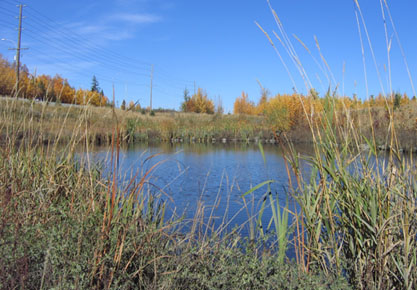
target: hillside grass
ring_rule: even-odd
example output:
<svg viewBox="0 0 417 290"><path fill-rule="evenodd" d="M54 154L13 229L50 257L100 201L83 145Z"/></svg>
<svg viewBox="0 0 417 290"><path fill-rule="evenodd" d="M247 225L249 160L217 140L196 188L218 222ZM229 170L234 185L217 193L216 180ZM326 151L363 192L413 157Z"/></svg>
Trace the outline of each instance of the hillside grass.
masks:
<svg viewBox="0 0 417 290"><path fill-rule="evenodd" d="M275 137L280 134L285 134L285 140L294 143L313 143L313 137L308 122L308 117L304 117L291 129L284 131L277 131L265 116L239 115L203 114L175 112L157 112L154 116L134 111L115 109L108 107L82 106L71 106L45 102L32 101L21 99L16 101L11 98L0 98L0 136L5 137L8 133L6 128L14 128L14 133L21 139L26 138L41 137L44 143L52 143L58 135L60 142L65 143L74 138L73 133L77 132L79 138L87 138L90 143L101 145L110 145L112 132L117 123L120 129L121 142L199 142L203 143L240 141L247 142L259 140L263 142L275 141ZM337 111L338 126L344 126L345 120L350 117L363 136L369 139L374 138L380 148L388 148L387 141L389 137L390 115L387 108L378 106L366 109L349 110L349 116L342 110ZM397 133L397 138L402 145L402 149L409 151L417 151L417 101L411 101L395 110L395 129ZM14 123L15 119L20 116L24 116L26 121L30 121L30 128L24 127L22 122ZM314 119L320 120L323 114L319 114ZM372 125L369 119L369 114L372 114Z"/></svg>

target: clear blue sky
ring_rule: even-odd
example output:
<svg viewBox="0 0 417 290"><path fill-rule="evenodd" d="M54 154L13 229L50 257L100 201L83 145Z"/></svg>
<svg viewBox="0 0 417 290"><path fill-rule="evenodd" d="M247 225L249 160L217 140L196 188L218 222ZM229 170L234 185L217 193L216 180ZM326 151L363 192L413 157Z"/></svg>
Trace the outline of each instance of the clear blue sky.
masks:
<svg viewBox="0 0 417 290"><path fill-rule="evenodd" d="M232 111L235 98L244 90L248 93L251 100L257 102L260 95L259 81L273 93L292 93L294 85L267 39L253 21L258 21L269 34L278 30L266 0L218 0L202 1L180 0L150 0L54 1L50 0L32 1L0 0L0 37L16 41L17 9L16 4L22 3L27 5L24 10L22 46L30 48L23 52L22 62L33 72L55 75L57 73L69 80L70 84L76 87L90 88L92 75L96 75L106 95L111 96L112 81L116 89L116 101L120 105L122 99L139 101L142 106L149 106L150 64L155 66L153 107L179 108L185 86L193 93L195 81L197 87L202 87L216 103L220 96L226 111ZM315 46L314 35L318 38L322 52L330 67L342 93L351 96L355 93L361 98L366 98L366 93L360 43L355 15L354 2L350 0L299 0L295 1L271 0L308 74L313 86L322 94L329 85L326 76L312 58L292 35L297 35L309 48L322 67L320 56ZM417 79L417 0L389 0L388 3L413 77ZM388 93L387 57L382 17L379 0L361 0L360 4L372 42L384 88ZM391 50L393 91L407 92L412 97L413 92L393 29L388 22L388 33L392 43ZM369 94L377 94L382 91L367 43L365 43L369 90ZM300 76L282 46L276 41L279 49L294 76L298 90L303 93L307 91ZM14 52L7 49L14 44L8 41L0 41L0 53L12 62Z"/></svg>

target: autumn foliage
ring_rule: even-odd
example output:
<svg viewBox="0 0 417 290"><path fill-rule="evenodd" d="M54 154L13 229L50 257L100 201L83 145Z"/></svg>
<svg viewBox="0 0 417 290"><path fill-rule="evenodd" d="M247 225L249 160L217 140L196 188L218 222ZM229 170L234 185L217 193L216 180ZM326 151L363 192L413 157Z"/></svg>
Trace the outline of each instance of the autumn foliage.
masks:
<svg viewBox="0 0 417 290"><path fill-rule="evenodd" d="M193 94L190 98L186 92L184 95L184 101L181 106L182 111L187 112L202 113L213 114L215 110L214 104L212 100L209 99L206 92L205 92L200 88L198 88L197 93Z"/></svg>
<svg viewBox="0 0 417 290"><path fill-rule="evenodd" d="M18 96L23 98L45 100L53 102L58 102L72 104L84 105L89 104L97 106L103 106L108 104L108 100L102 92L82 89L76 89L71 86L70 85L67 80L58 75L52 77L48 75L41 75L37 76L29 73L29 71L26 66L22 66L20 74L19 91ZM15 64L12 64L6 60L0 55L0 95L5 96L11 96L16 95L16 81Z"/></svg>
<svg viewBox="0 0 417 290"><path fill-rule="evenodd" d="M318 94L313 88L308 95L296 94L278 94L272 97L267 97L267 93L263 92L257 105L250 101L247 94L243 91L241 96L237 98L234 103L234 114L257 115L265 116L265 119L268 123L270 128L275 130L286 131L291 130L297 127L305 127L309 126L308 121L309 119L313 125L320 121L320 117L324 111L326 100L328 101L330 97L330 92L320 98ZM411 101L406 94L395 93L391 96L385 97L381 94L376 97L372 96L366 101L359 100L356 96L350 97L343 96L331 99L337 112L343 112L347 109L357 110L358 109L382 107L386 108L388 106L394 110L402 105L406 105Z"/></svg>
<svg viewBox="0 0 417 290"><path fill-rule="evenodd" d="M257 113L255 109L255 104L248 99L248 94L243 91L241 97L238 97L235 102L234 105L234 114L242 114L253 115Z"/></svg>

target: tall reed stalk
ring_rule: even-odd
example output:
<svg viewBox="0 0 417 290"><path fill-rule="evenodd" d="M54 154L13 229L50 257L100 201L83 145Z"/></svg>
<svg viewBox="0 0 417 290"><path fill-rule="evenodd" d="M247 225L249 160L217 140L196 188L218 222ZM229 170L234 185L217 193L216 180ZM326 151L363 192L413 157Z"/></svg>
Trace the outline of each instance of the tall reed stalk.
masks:
<svg viewBox="0 0 417 290"><path fill-rule="evenodd" d="M337 87L333 92L329 91L325 98L323 113L314 117L306 112L304 117L308 120L313 138L314 155L303 157L312 170L308 176L302 174L298 153L291 150L287 157L296 180L294 195L300 208L299 212L295 214L295 240L297 261L304 270L318 267L330 275L346 275L352 285L361 289L414 289L417 285L417 258L416 254L417 232L417 200L415 158L399 153L399 144L395 130L396 119L390 102L386 101L386 109L390 122L386 135L388 148L387 158L378 150L373 127L371 137L362 132L353 116L356 112L346 106L337 110L335 104L338 97ZM273 32L303 79L307 90L311 89L309 78L276 12L269 4L280 34ZM363 29L376 65L376 61L365 20L362 14L359 2L354 0L359 30ZM293 79L280 52L272 39L264 29L258 24L277 53L291 77ZM333 75L321 51L316 38L318 51L323 63L319 66L326 69L326 74ZM384 19L385 13L389 11L388 3L380 1ZM369 108L369 123L374 124L373 117ZM390 62L390 50L387 46L388 62ZM394 94L388 93L385 98L391 99ZM364 46L361 35L362 52Z"/></svg>

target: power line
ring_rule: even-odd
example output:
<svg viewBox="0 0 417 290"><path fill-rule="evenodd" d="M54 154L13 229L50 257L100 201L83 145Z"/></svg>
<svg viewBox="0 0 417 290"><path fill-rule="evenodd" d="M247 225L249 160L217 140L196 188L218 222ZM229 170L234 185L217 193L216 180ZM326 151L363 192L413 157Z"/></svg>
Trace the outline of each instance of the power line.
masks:
<svg viewBox="0 0 417 290"><path fill-rule="evenodd" d="M177 82L174 80L170 80L166 73L164 73L166 74L162 73L160 75L159 70L155 72L157 78L154 79L159 79L159 77L164 81L165 81L170 84L169 87L178 88L183 88L183 86L176 85L172 85L173 82ZM113 61L111 62L113 66L118 66L118 70L123 70L130 73L137 74L139 73L126 68L123 64ZM101 56L95 56L94 59L100 62L104 62L108 61L108 59L104 59L103 61ZM40 35L39 30L37 31L31 31L36 35ZM54 46L58 49L60 49L57 45L53 44L52 46ZM146 76L146 74L142 73L140 73L141 75ZM63 49L67 52L69 52L69 50L67 49ZM69 46L74 46L74 44L73 44ZM87 54L85 53L81 55L85 55ZM89 55L88 58L92 58ZM191 84L191 81L187 83ZM88 56L86 56L82 58L86 59L84 58Z"/></svg>
<svg viewBox="0 0 417 290"><path fill-rule="evenodd" d="M171 80L175 80L182 83L187 83L191 84L194 82L192 81L186 80L175 77L172 76L168 73L160 66L156 66L156 68L159 74L162 76Z"/></svg>
<svg viewBox="0 0 417 290"><path fill-rule="evenodd" d="M87 62L93 63L93 62L104 65L109 68L111 68L117 71L123 71L130 74L145 76L149 76L147 74L140 72L131 70L112 62L107 62L101 58L96 56L84 55L83 54L77 55L73 50L63 47L52 42L52 43L48 41L43 38L39 37L37 33L31 29L26 29L27 32L32 32L32 34L26 34L29 38L42 43L49 47L49 48L53 48L58 51L62 53L63 51L68 56L74 58L83 60Z"/></svg>
<svg viewBox="0 0 417 290"><path fill-rule="evenodd" d="M50 18L44 15L35 9L30 7L28 8L34 11L34 13L48 20L50 22L47 22L35 16L36 20L43 25L50 28L53 31L57 31L61 33L71 40L77 43L95 50L96 52L100 51L108 57L115 58L119 60L124 57L118 53L116 53L110 50L102 48L96 45L90 45L92 39L88 39L73 30L63 27ZM122 61L126 64L133 65L131 64L144 66L150 68L151 64L146 62L130 58L128 61ZM54 23L57 24L53 26L49 23Z"/></svg>
<svg viewBox="0 0 417 290"><path fill-rule="evenodd" d="M97 46L93 46L89 45L90 40L77 33L72 30L60 27L60 25L50 18L46 16L34 8L28 6L28 9L33 11L40 16L58 25L52 26L49 23L37 18L38 17L33 17L33 18L54 30L58 30L71 38L71 40L97 50L102 51L108 58L109 56L116 57L120 61L130 66L139 64L148 68L152 67L149 62L145 62L141 60L120 54L111 50L102 48ZM167 76L172 79L175 79L181 82L188 83L192 83L192 81L182 80L178 78L173 76L165 71L161 66L156 66L158 71L163 75ZM77 37L73 37L73 35L77 35Z"/></svg>
<svg viewBox="0 0 417 290"><path fill-rule="evenodd" d="M16 16L15 10L14 12L10 10L4 9L2 9L3 12L7 12L3 14L6 14L4 15L11 17L11 18L15 18Z"/></svg>
<svg viewBox="0 0 417 290"><path fill-rule="evenodd" d="M18 4L19 4L19 3L6 0L2 0L2 3L1 4L7 5L14 6Z"/></svg>
<svg viewBox="0 0 417 290"><path fill-rule="evenodd" d="M29 20L25 22L26 29L25 37L46 46L46 49L52 49L63 55L59 57L55 57L42 49L32 49L39 54L32 54L37 57L45 55L49 61L54 60L59 61L53 64L64 68L66 71L75 72L79 75L87 75L85 68L81 73L75 65L67 66L61 62L64 56L68 60L79 60L91 63L96 66L99 65L106 69L110 69L114 71L136 75L149 76L151 65L138 59L122 55L118 53L101 47L73 30L66 27L38 11L35 8L29 7L25 10L25 14L30 16ZM174 77L160 66L154 66L157 68L152 74L152 89L159 93L167 95L172 95L160 88L170 88L170 90L182 89L193 82ZM149 87L149 85L123 80L119 80L108 76L98 74L94 72L100 79L109 82L127 83L144 87ZM1 14L11 17L13 13L9 10L8 4L15 5L11 0L3 0L3 8ZM4 23L8 26L12 26L11 22L4 21L4 18L0 18L0 22Z"/></svg>
<svg viewBox="0 0 417 290"><path fill-rule="evenodd" d="M107 81L112 82L112 81L116 81L119 83L126 83L126 80L120 80L110 77L101 77L101 75L97 74L100 78L101 79L107 78ZM62 64L58 62L54 64L57 65L67 70L71 70L70 68L74 68L74 66L69 66ZM130 84L138 85L140 86L144 86L150 88L150 86L142 83L127 81ZM62 61L62 58L54 57L50 55L48 55L48 59L52 59L51 58L55 60ZM40 54L44 53L41 50L33 48L34 49L31 49ZM165 85L164 87L169 87L177 89L183 89L179 87L169 86ZM154 89L155 87L159 88L159 85L157 85L153 84ZM90 59L82 57L84 58L81 59L88 61ZM40 40L41 42L45 43L47 43L42 40ZM29 38L32 38L30 35ZM72 70L73 72L74 70L74 69Z"/></svg>
<svg viewBox="0 0 417 290"><path fill-rule="evenodd" d="M121 66L127 66L136 68L140 70L144 70L149 71L151 66L138 65L121 61L120 62L120 58L115 57L105 53L100 52L102 49L97 48L97 46L90 45L91 39L89 40L82 41L76 37L72 36L74 34L68 34L68 33L56 28L49 25L45 25L37 20L34 21L37 22L42 26L50 30L49 31L54 33L53 38L55 35L59 35L58 40L62 41L70 45L66 45L74 48L78 52L80 52L80 48L83 48L90 53L94 53L96 57L102 58L106 61L108 61ZM33 25L29 25L34 29L41 30L36 28L37 27Z"/></svg>
<svg viewBox="0 0 417 290"><path fill-rule="evenodd" d="M53 63L54 66L60 67L64 70L75 73L78 75L86 76L87 77L91 77L92 74L91 74L81 71L84 68L80 67L78 68L73 65L70 66L67 64L60 63L61 59L56 57L53 57L49 56L50 60L54 60L58 61ZM104 75L99 73L95 75L101 80L110 83L114 82L122 84L127 82L129 84L145 87L149 88L149 85L147 84L132 82L115 78L111 76ZM31 52L32 51L39 53L44 53L40 50L35 48L31 48Z"/></svg>
<svg viewBox="0 0 417 290"><path fill-rule="evenodd" d="M14 29L15 27L15 23L7 22L2 19L0 19L0 23L3 23L9 25L8 29L9 28Z"/></svg>

